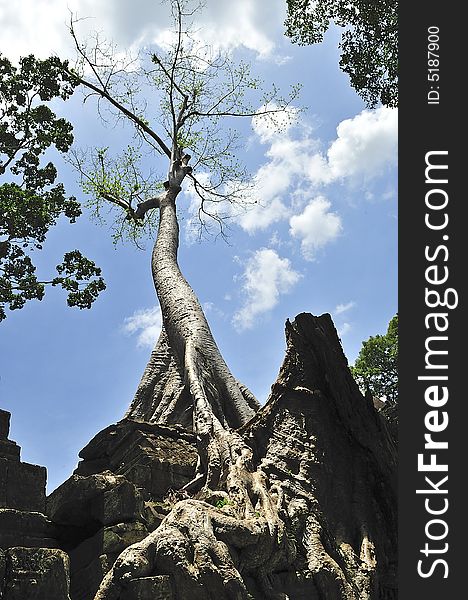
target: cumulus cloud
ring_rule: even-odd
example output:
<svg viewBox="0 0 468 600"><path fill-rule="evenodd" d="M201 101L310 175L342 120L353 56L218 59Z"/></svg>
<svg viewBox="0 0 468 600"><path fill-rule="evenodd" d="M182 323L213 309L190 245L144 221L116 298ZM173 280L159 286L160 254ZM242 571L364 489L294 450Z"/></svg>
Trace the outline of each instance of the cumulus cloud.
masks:
<svg viewBox="0 0 468 600"><path fill-rule="evenodd" d="M342 121L337 128L337 139L332 143L327 152L328 162L331 174L334 179L362 175L366 177L374 177L380 174L385 167L396 164L398 135L397 109L381 107L373 111L365 110L353 118Z"/></svg>
<svg viewBox="0 0 468 600"><path fill-rule="evenodd" d="M158 338L162 328L162 317L159 305L148 309L140 309L134 312L132 316L126 318L124 322L123 329L129 335L137 334L137 347L148 347L153 348Z"/></svg>
<svg viewBox="0 0 468 600"><path fill-rule="evenodd" d="M310 190L319 190L336 181L346 179L351 181L360 178L369 180L381 174L384 169L396 163L397 155L397 110L382 107L374 111L364 110L353 118L342 121L337 128L337 137L330 145L326 152L320 151L320 141L314 138L311 128L304 123L294 124L293 118L297 111L293 106L289 115L277 116L278 124L265 122L256 117L252 119L253 130L259 142L268 145L265 154L266 161L259 168L253 177L254 193L257 203L253 209L244 214L239 213L238 222L243 229L250 233L266 229L275 223L289 219L291 225L290 234L302 240L303 255L311 259L315 250L334 238L342 230L341 221L336 213L331 213L324 204L324 200L313 200L304 210L304 204L300 205L301 214L293 215L298 210L293 201L299 197L310 198Z"/></svg>
<svg viewBox="0 0 468 600"><path fill-rule="evenodd" d="M290 261L286 258L281 258L274 249L263 248L256 251L248 261L242 279L242 290L245 295L245 301L240 310L234 315L233 324L239 331L254 327L256 318L273 309L278 303L281 295L288 293L299 280L301 275L293 269Z"/></svg>
<svg viewBox="0 0 468 600"><path fill-rule="evenodd" d="M117 0L102 2L91 0L22 0L16 3L1 3L0 24L4 48L8 48L8 56L14 58L31 53L42 58L54 53L64 56L73 56L72 47L66 25L69 21L70 11L85 19L80 25L84 34L94 30L103 30L107 38L114 40L120 49L147 45L167 38L167 32L170 22L168 5L157 1L139 0ZM238 0L234 3L228 0L206 0L205 10L196 16L196 28L203 29L204 43L213 45L221 49L230 50L242 46L251 50L262 58L275 58L275 37L281 36L285 14L285 0L270 0L268 12L255 0Z"/></svg>
<svg viewBox="0 0 468 600"><path fill-rule="evenodd" d="M274 135L270 140L271 144L265 154L267 161L256 172L253 179L253 197L257 200L254 208L239 216L238 223L244 230L250 233L265 229L274 223L288 219L291 213L292 207L290 202L292 194L304 183L310 164L308 158L317 144L312 138L294 139L287 135L281 136Z"/></svg>
<svg viewBox="0 0 468 600"><path fill-rule="evenodd" d="M281 35L285 14L285 5L279 0L272 0L267 10L256 0L238 0L234 2L227 0L207 0L205 11L200 19L200 23L204 26L204 36L205 42L228 50L242 46L255 52L263 59L274 55L275 44L273 40L275 35ZM271 14L276 10L276 14Z"/></svg>
<svg viewBox="0 0 468 600"><path fill-rule="evenodd" d="M305 174L310 166L307 160L308 153L315 142L311 139L294 140L286 136L274 138L265 154L267 162L260 166L252 178L252 186L239 196L240 204L233 204L229 202L207 202L204 207L212 213L221 218L235 219L238 224L246 231L252 234L259 230L265 230L273 224L288 219L291 214L292 208L289 197L296 187L296 183L303 182ZM185 192L189 199L189 218L186 229L187 237L189 241L196 237L199 227L199 214L200 200L193 186L189 186ZM197 173L197 178L204 186L209 186L209 175L205 173Z"/></svg>
<svg viewBox="0 0 468 600"><path fill-rule="evenodd" d="M260 230L266 229L272 224L285 219L289 215L289 210L277 194L271 198L265 193L255 206L239 216L239 223L244 230L250 233Z"/></svg>
<svg viewBox="0 0 468 600"><path fill-rule="evenodd" d="M335 213L330 211L331 204L324 196L318 196L309 202L301 214L295 215L290 218L290 233L292 237L300 239L301 243L301 249L303 256L306 260L313 260L317 249L318 250L336 238L342 230L341 218Z"/></svg>

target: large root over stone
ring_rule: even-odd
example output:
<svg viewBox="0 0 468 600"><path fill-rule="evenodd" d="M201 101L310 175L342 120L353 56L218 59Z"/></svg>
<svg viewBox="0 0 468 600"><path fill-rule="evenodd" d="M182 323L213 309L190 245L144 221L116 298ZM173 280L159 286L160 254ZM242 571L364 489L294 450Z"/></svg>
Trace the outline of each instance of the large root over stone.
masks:
<svg viewBox="0 0 468 600"><path fill-rule="evenodd" d="M125 597L125 589L131 579L157 574L172 574L177 598L242 600L251 597L244 581L245 574L255 579L263 597L274 600L284 600L288 596L274 591L269 577L273 571L291 564L295 557L295 546L285 530L283 494L280 486L270 484L264 472L253 465L252 451L240 434L227 425L223 408L229 388L222 379L219 372L205 351L189 339L186 345L184 360L184 384L192 403L193 429L196 435L199 458L196 478L184 488L196 494L194 498L178 502L156 530L141 542L129 547L119 557L99 588L95 600L117 600Z"/></svg>
<svg viewBox="0 0 468 600"><path fill-rule="evenodd" d="M374 569L372 545L365 531L346 533L341 544L325 543L325 532L336 528L335 522L330 530L309 489L300 489L300 473L289 489L285 471L275 476L276 465L268 464L265 453L253 461L254 438L251 447L246 441L249 427L261 413L253 395L232 376L217 347L199 301L180 271L177 261L178 227L175 202L185 171L179 166L165 194L159 198L160 222L152 259L153 277L162 312L164 327L127 416L137 420L191 426L196 437L199 457L195 479L183 488L193 497L177 503L154 532L122 553L102 582L94 600L124 600L126 587L132 579L153 575L171 575L177 600L246 600L251 597L275 600L287 600L286 593L275 590L278 574L297 564L306 577L321 598L347 600L370 599ZM304 374L306 385L296 383L294 396L306 390L313 413L321 403L321 394L312 390L323 390L335 403L323 411L328 424L322 434L334 430L337 422L354 423L353 433L336 429L343 451L365 448L368 455L361 463L379 476L380 470L373 457L374 451L388 453L372 440L382 438L382 432L375 422L372 436L365 431L374 419L346 368L335 332L330 334L331 350L320 342L316 355L307 339L304 366L296 355L292 336L289 341L287 361L297 362L297 374ZM307 444L311 470L309 477L323 485L325 478L317 474L322 459L313 451L316 440ZM316 357L330 356L329 364L316 364ZM305 423L304 406L299 412L297 426ZM278 387L292 386L288 375ZM356 514L362 529L367 519ZM265 408L262 418L268 419L269 409ZM354 447L349 441L356 435L357 442ZM300 509L294 517L294 502ZM389 466L381 472L387 478ZM339 497L346 501L342 491L338 489ZM315 338L322 328L313 329ZM334 511L336 521L340 520L338 511ZM304 341L297 331L298 343Z"/></svg>
<svg viewBox="0 0 468 600"><path fill-rule="evenodd" d="M156 530L142 541L126 549L119 557L103 581L94 600L118 600L125 597L125 589L131 579L156 574L172 574L177 598L190 598L194 600L245 600L251 597L244 581L245 574L255 578L264 597L273 600L287 600L287 595L274 591L270 581L270 575L273 570L284 568L295 559L295 547L285 530L285 523L281 517L283 496L280 488L272 487L268 490L266 476L259 470L252 472L247 467L250 458L247 448L230 468L226 482L227 491L210 491L207 487L200 495L206 499L189 499L178 502Z"/></svg>
<svg viewBox="0 0 468 600"><path fill-rule="evenodd" d="M379 598L396 598L394 574L395 555L393 487L391 483L393 447L372 405L366 403L346 370L343 375L333 350L338 342L326 328L328 321L316 319L301 333L299 321L289 333L287 357L268 401L252 420L236 431L218 419L216 397L223 392L215 370L197 344L187 342L184 360L184 378L193 406L193 427L197 441L199 458L198 475L185 489L193 496L177 503L154 532L122 553L101 584L95 600L126 600L134 579L155 575L170 575L176 600L287 599L311 597L332 600L375 600ZM323 335L317 325L328 333L315 353L313 345ZM323 366L313 364L318 359L325 361Z"/></svg>

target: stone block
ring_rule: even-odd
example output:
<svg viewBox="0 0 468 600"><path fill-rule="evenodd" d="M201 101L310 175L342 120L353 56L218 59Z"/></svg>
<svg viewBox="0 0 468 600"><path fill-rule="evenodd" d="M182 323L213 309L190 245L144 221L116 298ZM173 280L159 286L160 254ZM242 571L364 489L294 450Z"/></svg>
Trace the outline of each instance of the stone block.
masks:
<svg viewBox="0 0 468 600"><path fill-rule="evenodd" d="M6 561L6 556L5 552L1 549L0 550L0 594L1 594L4 586L5 581ZM1 595L0 596L1 599Z"/></svg>
<svg viewBox="0 0 468 600"><path fill-rule="evenodd" d="M47 513L53 522L66 526L87 527L93 523L103 525L111 525L123 522L140 520L143 510L143 501L136 487L121 476L116 476L108 472L86 477L74 475L52 493L47 500Z"/></svg>
<svg viewBox="0 0 468 600"><path fill-rule="evenodd" d="M5 459L0 459L0 508L4 508L7 507L7 488L8 480L7 482L8 472L8 461Z"/></svg>
<svg viewBox="0 0 468 600"><path fill-rule="evenodd" d="M0 509L0 548L5 549L16 546L36 548L42 547L47 548L53 548L58 546L55 540L55 528L51 522L42 514L37 512L29 512L19 511L12 509Z"/></svg>
<svg viewBox="0 0 468 600"><path fill-rule="evenodd" d="M11 460L20 461L20 448L14 441L8 440L9 431L10 427L10 413L6 411L0 409L0 458L6 458Z"/></svg>
<svg viewBox="0 0 468 600"><path fill-rule="evenodd" d="M0 458L3 458L19 462L20 458L20 447L13 441L8 440L0 438Z"/></svg>
<svg viewBox="0 0 468 600"><path fill-rule="evenodd" d="M169 489L180 489L193 478L197 459L196 445L194 436L179 426L163 426L156 424L143 423L125 419L120 422L103 430L79 453L82 459L74 473L81 475L97 473L106 469L118 475L122 474L139 488L144 489L152 499L162 498Z"/></svg>
<svg viewBox="0 0 468 600"><path fill-rule="evenodd" d="M103 528L93 536L85 540L70 552L71 570L71 593L73 600L92 600L103 578L121 552L130 545L144 539L148 533L146 527L141 523L123 523Z"/></svg>
<svg viewBox="0 0 468 600"><path fill-rule="evenodd" d="M73 600L93 600L97 590L104 577L110 569L112 565L104 554L96 557L85 565L75 569L73 565L73 558L71 558L71 581L70 592Z"/></svg>
<svg viewBox="0 0 468 600"><path fill-rule="evenodd" d="M70 555L73 571L83 567L100 555L118 555L127 547L143 539L148 535L148 531L142 523L138 522L132 523L124 523L102 528L93 536L85 540L74 549L70 551Z"/></svg>
<svg viewBox="0 0 468 600"><path fill-rule="evenodd" d="M69 559L65 553L57 549L15 547L5 551L3 591L2 600L69 600Z"/></svg>
<svg viewBox="0 0 468 600"><path fill-rule="evenodd" d="M45 500L46 468L26 463L16 462L4 458L0 458L0 508L10 508L24 511L45 512Z"/></svg>
<svg viewBox="0 0 468 600"><path fill-rule="evenodd" d="M143 523L137 522L131 523L122 523L109 527L104 528L103 535L103 553L108 554L119 554L126 548L131 545L144 539L149 533L147 529Z"/></svg>

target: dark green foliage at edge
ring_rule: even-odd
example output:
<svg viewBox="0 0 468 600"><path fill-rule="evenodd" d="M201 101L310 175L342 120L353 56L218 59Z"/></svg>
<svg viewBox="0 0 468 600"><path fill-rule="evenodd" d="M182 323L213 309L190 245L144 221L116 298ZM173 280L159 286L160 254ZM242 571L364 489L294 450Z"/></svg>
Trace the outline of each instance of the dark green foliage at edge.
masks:
<svg viewBox="0 0 468 600"><path fill-rule="evenodd" d="M398 106L398 2L391 0L354 0L350 1L336 0L287 0L288 13L286 23L286 34L293 42L305 45L321 42L332 21L343 29L340 46L341 53L340 68L349 75L351 85L366 103L369 108L373 108L380 103L385 106L394 107Z"/></svg>
<svg viewBox="0 0 468 600"><path fill-rule="evenodd" d="M20 309L31 299L43 300L46 285L61 286L68 291L67 304L81 308L89 308L105 285L101 275L101 269L77 250L66 253L62 263L56 267L58 275L47 281L38 280L33 259L34 251L40 251L50 229L64 215L72 224L81 213L80 205L74 196L67 198L62 184L56 182L57 170L52 162L41 163L42 156L52 145L61 152L67 152L73 140L72 125L63 118L58 118L46 103L56 98L66 100L73 93L76 83L67 75L62 62L55 57L40 61L32 55L21 59L18 68L0 54L0 286L0 321L6 317L5 309Z"/></svg>
<svg viewBox="0 0 468 600"><path fill-rule="evenodd" d="M398 314L390 322L385 335L376 335L363 342L361 350L351 370L354 377L363 391L369 389L373 396L386 399L391 404L396 404L398 395Z"/></svg>

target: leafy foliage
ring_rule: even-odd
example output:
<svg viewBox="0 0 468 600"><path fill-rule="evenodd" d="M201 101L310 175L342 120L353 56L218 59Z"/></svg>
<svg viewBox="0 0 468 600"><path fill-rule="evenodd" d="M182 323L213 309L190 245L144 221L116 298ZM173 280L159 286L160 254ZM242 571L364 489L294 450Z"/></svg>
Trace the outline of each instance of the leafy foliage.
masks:
<svg viewBox="0 0 468 600"><path fill-rule="evenodd" d="M221 509L225 506L231 505L233 503L227 498L223 498L218 500L217 500L215 504L216 508Z"/></svg>
<svg viewBox="0 0 468 600"><path fill-rule="evenodd" d="M89 307L100 291L105 288L100 269L77 250L67 253L62 264L57 267L59 276L50 281L39 281L36 275L36 268L32 260L31 253L42 249L48 232L63 214L73 224L82 211L75 197L66 198L63 184L56 183L57 171L52 161L41 165L41 156L52 146L62 152L67 152L73 140L72 125L62 118L58 118L45 102L58 98L65 100L72 94L76 83L64 72L64 63L55 57L39 61L33 56L22 58L18 68L0 54L0 175L7 179L0 187L0 321L6 317L5 306L12 310L22 308L29 299L42 300L46 284L60 285L69 292L68 305L81 307Z"/></svg>
<svg viewBox="0 0 468 600"><path fill-rule="evenodd" d="M374 336L363 342L361 350L355 364L351 369L354 377L363 390L368 388L373 395L382 398L393 404L397 402L398 388L398 314L389 323L386 334Z"/></svg>
<svg viewBox="0 0 468 600"><path fill-rule="evenodd" d="M102 225L110 214L113 243L129 240L140 248L141 240L145 235L151 236L155 234L158 221L156 213L150 211L144 220L136 219L135 215L138 205L148 198L153 197L162 191L161 176L157 177L151 171L145 176L141 173L140 162L143 154L133 146L129 146L121 153L114 156L110 155L108 147L83 151L75 149L71 151L69 159L71 163L78 171L80 176L81 188L87 197L86 206L90 209L92 218ZM126 204L120 202L124 197Z"/></svg>
<svg viewBox="0 0 468 600"><path fill-rule="evenodd" d="M286 33L294 42L302 44L320 43L332 20L337 25L344 28L340 45L341 53L340 66L350 77L351 85L371 109L380 102L384 105L394 107L398 105L398 2L391 0L287 0L288 12L286 23Z"/></svg>

